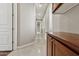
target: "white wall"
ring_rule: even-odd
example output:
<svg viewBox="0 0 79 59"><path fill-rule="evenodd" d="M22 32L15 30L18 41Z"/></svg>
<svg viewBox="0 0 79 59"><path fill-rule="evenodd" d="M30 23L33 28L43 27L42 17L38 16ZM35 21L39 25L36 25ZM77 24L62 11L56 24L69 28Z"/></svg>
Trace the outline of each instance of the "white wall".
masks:
<svg viewBox="0 0 79 59"><path fill-rule="evenodd" d="M53 16L52 14L53 18L52 21L53 19L53 24L54 32L58 32L59 31L64 32L77 33L79 34L79 5L75 7L71 9L71 10L64 14L53 14Z"/></svg>
<svg viewBox="0 0 79 59"><path fill-rule="evenodd" d="M53 27L52 25L53 29L53 32L59 32L60 26L59 28L59 23L60 19L59 21L60 17L59 19L60 15L56 14L57 15L53 14L52 15L52 20L53 24L52 22Z"/></svg>
<svg viewBox="0 0 79 59"><path fill-rule="evenodd" d="M35 9L34 4L22 3L20 4L18 4L18 46L19 46L33 42L35 37Z"/></svg>
<svg viewBox="0 0 79 59"><path fill-rule="evenodd" d="M49 4L48 8L49 10L49 32L52 32L53 31L52 22L52 4Z"/></svg>
<svg viewBox="0 0 79 59"><path fill-rule="evenodd" d="M53 31L52 26L52 4L49 4L47 8L46 12L43 19L43 23L46 23L44 24L45 28L45 32L52 32Z"/></svg>

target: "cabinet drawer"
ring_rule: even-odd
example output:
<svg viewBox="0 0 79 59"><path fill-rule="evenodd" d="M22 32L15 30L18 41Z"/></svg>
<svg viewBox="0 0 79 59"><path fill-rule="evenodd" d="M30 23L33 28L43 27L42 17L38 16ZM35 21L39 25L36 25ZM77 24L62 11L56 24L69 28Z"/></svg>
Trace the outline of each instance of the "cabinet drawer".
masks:
<svg viewBox="0 0 79 59"><path fill-rule="evenodd" d="M73 56L78 55L72 51L68 48L59 42L55 40L54 43L54 55L57 56Z"/></svg>

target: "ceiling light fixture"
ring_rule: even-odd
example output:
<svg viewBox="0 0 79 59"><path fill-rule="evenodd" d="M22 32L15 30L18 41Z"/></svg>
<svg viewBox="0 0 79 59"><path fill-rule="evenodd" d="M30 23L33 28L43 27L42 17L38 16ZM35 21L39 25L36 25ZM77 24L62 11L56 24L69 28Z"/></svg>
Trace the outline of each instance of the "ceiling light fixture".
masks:
<svg viewBox="0 0 79 59"><path fill-rule="evenodd" d="M38 12L38 16L41 16L40 12L39 14Z"/></svg>
<svg viewBox="0 0 79 59"><path fill-rule="evenodd" d="M39 3L39 7L41 8L42 6L43 5Z"/></svg>

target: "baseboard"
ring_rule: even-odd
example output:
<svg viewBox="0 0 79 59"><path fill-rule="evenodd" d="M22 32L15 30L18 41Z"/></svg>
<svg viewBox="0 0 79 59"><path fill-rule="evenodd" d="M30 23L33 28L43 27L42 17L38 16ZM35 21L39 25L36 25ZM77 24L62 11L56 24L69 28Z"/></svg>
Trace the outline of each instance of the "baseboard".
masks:
<svg viewBox="0 0 79 59"><path fill-rule="evenodd" d="M21 49L21 48L29 46L35 43L35 41L32 42L21 46L16 47L18 48L16 49Z"/></svg>

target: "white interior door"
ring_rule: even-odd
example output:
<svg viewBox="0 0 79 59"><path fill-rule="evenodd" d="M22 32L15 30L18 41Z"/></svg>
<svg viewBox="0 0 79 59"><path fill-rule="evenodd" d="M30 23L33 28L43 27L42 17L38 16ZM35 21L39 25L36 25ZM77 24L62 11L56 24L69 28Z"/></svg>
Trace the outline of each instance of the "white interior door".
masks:
<svg viewBox="0 0 79 59"><path fill-rule="evenodd" d="M10 3L0 3L0 51L3 51L12 50L12 4Z"/></svg>

